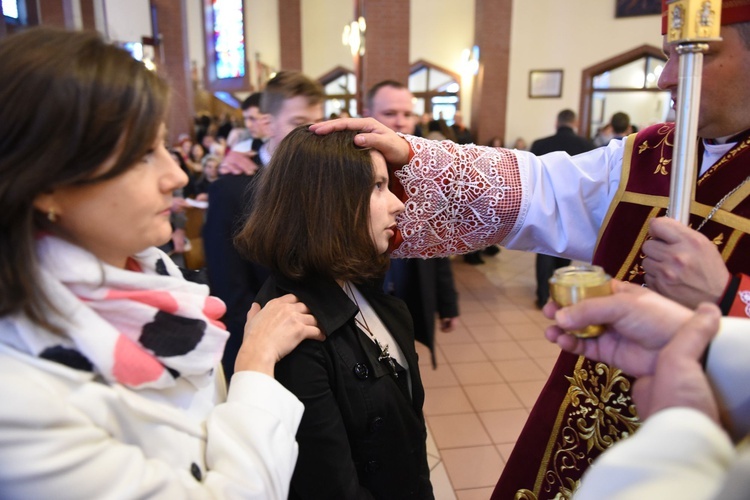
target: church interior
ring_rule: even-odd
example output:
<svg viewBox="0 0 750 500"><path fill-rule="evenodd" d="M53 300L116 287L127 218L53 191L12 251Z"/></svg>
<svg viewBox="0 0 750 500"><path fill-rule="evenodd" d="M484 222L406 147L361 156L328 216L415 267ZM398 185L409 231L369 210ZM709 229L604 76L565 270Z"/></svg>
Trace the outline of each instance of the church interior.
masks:
<svg viewBox="0 0 750 500"><path fill-rule="evenodd" d="M405 83L413 95L414 121L425 115L453 126L458 112L476 144L523 148L555 131L555 118L560 110L571 109L578 115L578 134L593 141L616 112L627 112L634 127L641 128L670 119L670 95L655 85L666 58L662 51L661 2L494 0L2 0L0 39L34 25L56 26L71 30L96 30L166 77L173 89L166 141L175 147L186 137L195 143L198 124L209 123L208 130L242 128L241 102L252 93L262 91L266 81L282 70L299 70L324 86L324 116L362 116L366 91L376 82L388 79ZM460 312L453 332L435 331L435 368L427 347L417 344L426 396L424 410L428 433L428 460L436 499L476 500L489 498L531 409L559 354L559 347L545 340L543 332L550 323L535 304L535 254L504 249L470 264L460 255L451 259ZM192 208L186 229L191 247L184 252L185 266L202 270L201 208Z"/></svg>

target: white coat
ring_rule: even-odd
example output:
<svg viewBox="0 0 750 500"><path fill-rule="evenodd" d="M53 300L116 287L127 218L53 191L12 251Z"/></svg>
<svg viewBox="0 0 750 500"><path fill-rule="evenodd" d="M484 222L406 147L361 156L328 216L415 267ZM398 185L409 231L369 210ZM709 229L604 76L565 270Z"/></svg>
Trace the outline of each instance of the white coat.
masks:
<svg viewBox="0 0 750 500"><path fill-rule="evenodd" d="M214 375L209 386L197 388L182 379L170 390L134 391L124 386L107 384L90 372L79 371L57 363L30 356L0 342L0 499L54 498L59 499L159 498L174 499L213 498L286 499L298 452L295 436L303 411L302 404L271 377L257 372L236 372L227 396ZM0 340L4 329L13 327L0 321Z"/></svg>

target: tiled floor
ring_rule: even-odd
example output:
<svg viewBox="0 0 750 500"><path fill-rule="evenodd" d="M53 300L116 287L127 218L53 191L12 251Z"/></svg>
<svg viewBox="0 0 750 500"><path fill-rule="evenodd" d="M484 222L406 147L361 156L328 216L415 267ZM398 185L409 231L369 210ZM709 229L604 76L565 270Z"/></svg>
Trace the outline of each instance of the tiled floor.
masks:
<svg viewBox="0 0 750 500"><path fill-rule="evenodd" d="M426 389L425 412L428 429L428 451L430 455L431 477L436 498L465 500L488 499L534 402L556 360L559 349L545 340L543 334L544 327L550 323L535 307L534 254L503 250L498 256L484 257L485 265L469 266L459 256L453 260L454 276L459 293L460 315L457 329L450 333L436 332L437 369L431 369L428 350L418 343L423 381Z"/></svg>

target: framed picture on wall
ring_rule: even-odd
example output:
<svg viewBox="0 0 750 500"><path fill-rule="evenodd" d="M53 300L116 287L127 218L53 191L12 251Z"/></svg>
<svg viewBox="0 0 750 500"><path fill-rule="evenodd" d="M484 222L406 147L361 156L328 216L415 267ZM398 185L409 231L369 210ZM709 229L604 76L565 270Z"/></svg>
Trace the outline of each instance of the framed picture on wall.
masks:
<svg viewBox="0 0 750 500"><path fill-rule="evenodd" d="M661 0L616 0L616 17L628 17L648 15L661 14Z"/></svg>
<svg viewBox="0 0 750 500"><path fill-rule="evenodd" d="M562 94L563 70L559 69L553 70L531 70L529 74L529 88L528 92L529 98L559 98Z"/></svg>

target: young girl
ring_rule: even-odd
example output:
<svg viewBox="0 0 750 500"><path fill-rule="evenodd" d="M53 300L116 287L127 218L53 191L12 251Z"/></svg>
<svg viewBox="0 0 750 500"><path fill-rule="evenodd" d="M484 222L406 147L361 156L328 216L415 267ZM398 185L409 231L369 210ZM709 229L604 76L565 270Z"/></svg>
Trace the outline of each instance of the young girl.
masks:
<svg viewBox="0 0 750 500"><path fill-rule="evenodd" d="M294 437L303 409L299 401L272 378L274 363L304 339L321 335L304 305L287 295L259 313L253 309L228 395L218 368L228 334L218 320L226 309L221 301L208 295L208 287L185 281L179 269L157 247L171 238L170 211L173 191L185 185L187 178L164 147L167 84L124 51L102 41L96 33L33 29L0 41L0 223L0 497L5 498L286 498L297 452Z"/></svg>
<svg viewBox="0 0 750 500"><path fill-rule="evenodd" d="M354 147L352 131L318 137L303 126L292 131L278 148L262 177L251 216L236 241L248 257L269 267L273 273L256 298L261 303L292 292L309 307L326 337L325 343L303 342L276 366L276 378L303 401L305 411L297 435L300 451L289 498L432 498L425 444L426 433L422 409L424 397L409 313L402 301L382 293L382 277L388 264L388 247L396 228L396 217L405 207L388 189L388 174L382 154Z"/></svg>

